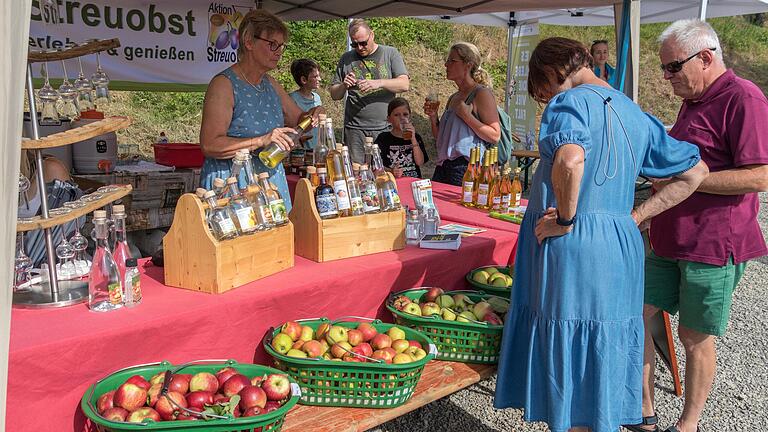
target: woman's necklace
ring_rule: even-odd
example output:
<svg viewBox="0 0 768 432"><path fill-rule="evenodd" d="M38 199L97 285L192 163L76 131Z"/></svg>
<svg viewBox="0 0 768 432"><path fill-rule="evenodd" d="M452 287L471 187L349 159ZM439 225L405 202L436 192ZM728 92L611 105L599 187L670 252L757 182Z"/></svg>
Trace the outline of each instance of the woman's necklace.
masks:
<svg viewBox="0 0 768 432"><path fill-rule="evenodd" d="M263 86L263 80L262 78L262 82L260 82L258 86L251 83L249 79L247 77L244 70L243 70L241 66L240 71L241 69L241 75L246 82L254 88L257 93L263 93L266 89L267 88Z"/></svg>

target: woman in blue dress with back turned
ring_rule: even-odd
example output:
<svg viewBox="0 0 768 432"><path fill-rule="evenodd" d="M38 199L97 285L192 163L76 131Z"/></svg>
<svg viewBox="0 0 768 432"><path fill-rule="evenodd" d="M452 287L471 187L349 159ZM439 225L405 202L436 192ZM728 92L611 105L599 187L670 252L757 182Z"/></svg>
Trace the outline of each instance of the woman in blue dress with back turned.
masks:
<svg viewBox="0 0 768 432"><path fill-rule="evenodd" d="M688 197L708 173L695 146L668 137L662 124L592 73L590 53L582 43L561 37L543 40L532 53L527 90L535 100L548 104L542 116L539 143L541 162L534 176L528 208L522 223L515 267L515 282L504 330L494 406L524 408L526 421L545 421L553 432L571 430L618 431L621 424L637 424L641 419L643 348L643 243L638 225ZM639 174L659 178L673 177L672 183L633 210L635 180Z"/></svg>
<svg viewBox="0 0 768 432"><path fill-rule="evenodd" d="M213 78L206 92L200 136L202 151L206 157L201 173L201 186L211 190L213 178L229 178L233 157L238 150L247 149L254 153L275 141L282 148L288 150L293 143L287 132L292 131L304 114L314 115L317 108L304 113L276 80L266 73L276 68L284 52L289 30L280 19L267 11L257 9L247 12L239 28L238 62ZM270 170L255 155L252 159L254 173L268 172L272 183L276 185L286 205L286 210L290 212L291 204L285 173L281 164ZM245 172L241 171L238 181L241 188L247 184Z"/></svg>

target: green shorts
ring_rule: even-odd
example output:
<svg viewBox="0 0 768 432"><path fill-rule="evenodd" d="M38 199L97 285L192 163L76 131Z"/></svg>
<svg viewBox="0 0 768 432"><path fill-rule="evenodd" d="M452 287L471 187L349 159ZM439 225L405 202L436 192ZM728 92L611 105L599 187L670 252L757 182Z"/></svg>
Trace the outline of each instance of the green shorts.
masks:
<svg viewBox="0 0 768 432"><path fill-rule="evenodd" d="M730 313L733 292L745 270L746 262L734 265L732 257L725 266L718 266L696 262L663 258L650 251L645 263L645 303L659 308L671 314L680 313L679 323L688 328L706 334L720 336L725 332Z"/></svg>

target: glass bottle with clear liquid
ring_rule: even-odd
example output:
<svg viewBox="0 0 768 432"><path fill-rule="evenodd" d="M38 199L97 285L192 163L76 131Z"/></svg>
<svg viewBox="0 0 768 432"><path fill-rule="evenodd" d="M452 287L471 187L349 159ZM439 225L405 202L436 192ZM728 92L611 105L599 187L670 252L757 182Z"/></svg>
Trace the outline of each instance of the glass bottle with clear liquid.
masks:
<svg viewBox="0 0 768 432"><path fill-rule="evenodd" d="M259 230L259 228L253 208L245 197L238 188L238 180L234 177L227 178L227 185L229 186L231 196L228 203L228 207L235 217L233 219L238 230L241 235L253 234Z"/></svg>
<svg viewBox="0 0 768 432"><path fill-rule="evenodd" d="M273 169L279 165L288 154L290 154L290 150L285 150L276 143L272 142L263 149L259 154L259 158L267 168ZM301 147L300 138L304 132L310 128L312 123L312 116L307 116L300 120L293 132L289 132L287 133L293 141L292 148Z"/></svg>
<svg viewBox="0 0 768 432"><path fill-rule="evenodd" d="M256 216L258 230L268 230L274 226L272 214L267 198L258 183L257 177L253 174L253 168L250 153L246 152L244 155L244 160L243 167L245 171L248 183L244 191L245 197L249 202Z"/></svg>
<svg viewBox="0 0 768 432"><path fill-rule="evenodd" d="M360 166L359 179L360 189L364 212L368 214L378 213L381 212L380 201L375 179L367 164L363 164Z"/></svg>
<svg viewBox="0 0 768 432"><path fill-rule="evenodd" d="M226 188L226 184L224 180L220 178L215 178L212 183L213 187L213 191L217 199L223 199L227 197L228 192Z"/></svg>
<svg viewBox="0 0 768 432"><path fill-rule="evenodd" d="M418 210L414 209L409 211L408 215L408 219L406 221L406 243L413 245L418 245L421 239L422 235L422 231L421 222Z"/></svg>
<svg viewBox="0 0 768 432"><path fill-rule="evenodd" d="M211 232L215 239L220 241L230 239L236 237L238 234L234 221L227 207L218 207L216 197L214 191L207 191L204 197L209 207L209 217L208 222Z"/></svg>
<svg viewBox="0 0 768 432"><path fill-rule="evenodd" d="M383 211L398 211L401 207L400 199L395 184L389 177L385 170L378 145L372 144L372 156L373 168L376 184L378 191L381 209Z"/></svg>
<svg viewBox="0 0 768 432"><path fill-rule="evenodd" d="M326 167L326 158L329 151L327 131L327 118L325 114L319 114L319 120L317 140L317 144L313 153L313 165L318 168L322 167Z"/></svg>
<svg viewBox="0 0 768 432"><path fill-rule="evenodd" d="M351 208L351 214L355 216L364 214L363 202L359 186L351 168L351 162L348 147L344 146L342 148L342 162L344 175L347 186Z"/></svg>
<svg viewBox="0 0 768 432"><path fill-rule="evenodd" d="M123 307L123 291L118 267L108 247L109 227L106 212L98 209L94 214L94 238L96 242L96 249L94 254L88 282L89 288L89 307L92 311L105 312Z"/></svg>
<svg viewBox="0 0 768 432"><path fill-rule="evenodd" d="M123 280L123 284L125 295L124 304L128 307L133 307L141 303L142 295L140 281L140 273L138 269L138 264L136 258L129 258L126 262L126 271Z"/></svg>
<svg viewBox="0 0 768 432"><path fill-rule="evenodd" d="M371 167L372 164L372 152L373 138L371 137L365 137L364 142L364 163Z"/></svg>
<svg viewBox="0 0 768 432"><path fill-rule="evenodd" d="M114 205L112 212L113 226L115 238L115 242L112 255L118 267L121 279L123 280L126 270L126 261L132 257L127 241L126 228L126 215L124 205Z"/></svg>
<svg viewBox="0 0 768 432"><path fill-rule="evenodd" d="M258 174L259 183L263 192L264 192L271 211L273 222L275 226L281 226L287 224L289 219L288 218L287 212L284 201L278 191L272 188L269 181L269 173L263 172Z"/></svg>

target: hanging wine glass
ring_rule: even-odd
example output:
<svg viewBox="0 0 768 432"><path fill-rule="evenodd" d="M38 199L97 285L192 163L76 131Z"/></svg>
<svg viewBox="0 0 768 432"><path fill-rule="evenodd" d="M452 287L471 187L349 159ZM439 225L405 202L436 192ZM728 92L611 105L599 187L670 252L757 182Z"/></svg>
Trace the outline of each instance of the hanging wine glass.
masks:
<svg viewBox="0 0 768 432"><path fill-rule="evenodd" d="M79 74L74 83L74 85L77 90L77 101L80 111L86 111L94 108L93 97L92 93L93 89L93 84L89 79L85 77L83 70L81 57L78 57L79 69Z"/></svg>
<svg viewBox="0 0 768 432"><path fill-rule="evenodd" d="M95 105L98 107L102 107L108 104L110 100L108 85L110 81L108 75L103 70L100 63L100 53L97 51L97 68L93 75L92 73L91 80L95 88Z"/></svg>
<svg viewBox="0 0 768 432"><path fill-rule="evenodd" d="M18 232L17 234L15 259L14 278L14 291L19 291L22 285L29 281L30 277L30 271L33 266L33 262L26 254L24 248L24 232Z"/></svg>
<svg viewBox="0 0 768 432"><path fill-rule="evenodd" d="M62 59L62 65L64 77L63 81L58 90L60 98L58 107L57 108L59 113L64 117L71 119L78 117L80 112L77 105L78 92L76 87L71 83L69 81L65 63Z"/></svg>
<svg viewBox="0 0 768 432"><path fill-rule="evenodd" d="M59 124L59 114L56 107L56 104L59 98L58 92L51 86L49 81L48 64L47 62L44 63L45 79L44 85L38 90L38 97L40 101L41 109L41 123L46 124Z"/></svg>
<svg viewBox="0 0 768 432"><path fill-rule="evenodd" d="M18 182L19 192L19 206L24 205L26 210L29 210L29 204L28 200L27 193L30 187L30 181L24 174L20 173Z"/></svg>
<svg viewBox="0 0 768 432"><path fill-rule="evenodd" d="M73 278L75 275L74 269L71 261L74 257L76 253L75 249L66 239L63 228L62 226L61 242L56 246L55 252L59 262L58 272L60 279L67 280Z"/></svg>
<svg viewBox="0 0 768 432"><path fill-rule="evenodd" d="M74 265L74 271L77 276L81 276L87 274L89 271L89 265L84 255L88 245L86 237L81 234L79 224L79 217L74 220L75 224L75 228L74 235L69 240L69 242L75 250Z"/></svg>

